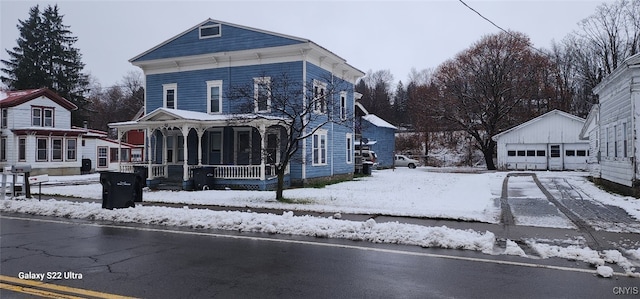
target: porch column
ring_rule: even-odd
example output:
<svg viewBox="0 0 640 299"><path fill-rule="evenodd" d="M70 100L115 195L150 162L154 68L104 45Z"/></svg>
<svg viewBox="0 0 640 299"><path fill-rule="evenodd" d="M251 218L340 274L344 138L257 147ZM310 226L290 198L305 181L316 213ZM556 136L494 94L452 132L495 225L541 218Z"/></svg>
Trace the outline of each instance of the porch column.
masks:
<svg viewBox="0 0 640 299"><path fill-rule="evenodd" d="M163 168L165 169L164 173L165 171L164 177L167 178L168 176L168 162L167 149L168 151L167 142L167 129L162 129L161 132L163 136L162 135L163 144L161 156L162 160Z"/></svg>
<svg viewBox="0 0 640 299"><path fill-rule="evenodd" d="M181 130L183 137L183 182L185 182L189 180L189 175L188 154L188 136L190 129L190 127L184 124Z"/></svg>
<svg viewBox="0 0 640 299"><path fill-rule="evenodd" d="M206 130L207 129L201 128L197 128L198 140L197 148L198 150L198 158L197 156L198 162L198 166L202 166L202 138Z"/></svg>
<svg viewBox="0 0 640 299"><path fill-rule="evenodd" d="M122 142L121 140L125 132L123 132L119 129L121 128L117 128L118 144L118 171L121 172L122 170L122 164L121 166L122 159L121 155L122 153Z"/></svg>
<svg viewBox="0 0 640 299"><path fill-rule="evenodd" d="M264 123L261 123L258 129L261 137L261 164L260 169L261 173L260 174L261 180L263 180L264 181L266 176L265 171L266 173L265 165L265 161L266 149L265 151L266 143L265 139L266 135L266 127Z"/></svg>
<svg viewBox="0 0 640 299"><path fill-rule="evenodd" d="M152 144L151 140L153 131L149 128L146 128L145 147L146 153L144 153L147 160L148 165L147 170L147 178L150 179L154 179L153 174L152 166L153 162L153 153L151 149L152 148Z"/></svg>

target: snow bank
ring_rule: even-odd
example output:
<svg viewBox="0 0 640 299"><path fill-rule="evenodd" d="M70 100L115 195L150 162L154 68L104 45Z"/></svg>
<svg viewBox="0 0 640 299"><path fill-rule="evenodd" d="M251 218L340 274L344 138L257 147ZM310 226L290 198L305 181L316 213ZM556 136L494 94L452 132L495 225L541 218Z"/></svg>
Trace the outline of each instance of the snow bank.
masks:
<svg viewBox="0 0 640 299"><path fill-rule="evenodd" d="M70 218L174 226L185 226L194 228L226 230L275 234L300 235L327 238L338 238L379 243L386 243L471 250L491 253L495 240L494 234L490 232L481 233L471 230L460 230L444 227L426 227L395 222L387 223L377 223L372 219L362 222L341 220L308 216L294 216L292 212L285 212L281 215L251 213L231 211L214 211L203 209L152 207L139 206L134 208L110 210L102 209L99 203L72 203L64 201L26 199L28 200L0 200L0 211Z"/></svg>

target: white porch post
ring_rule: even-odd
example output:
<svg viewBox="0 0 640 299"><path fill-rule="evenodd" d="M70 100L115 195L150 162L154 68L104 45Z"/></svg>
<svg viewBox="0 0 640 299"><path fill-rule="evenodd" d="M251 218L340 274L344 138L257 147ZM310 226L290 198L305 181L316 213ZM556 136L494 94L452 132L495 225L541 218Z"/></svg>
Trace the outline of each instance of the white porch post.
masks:
<svg viewBox="0 0 640 299"><path fill-rule="evenodd" d="M122 164L121 166L122 159L122 155L121 157L122 151L122 142L121 140L124 134L125 133L121 131L120 128L117 128L118 144L118 171L121 172L122 170Z"/></svg>
<svg viewBox="0 0 640 299"><path fill-rule="evenodd" d="M197 129L198 139L198 162L198 166L202 166L202 138L206 130L203 128L199 128Z"/></svg>
<svg viewBox="0 0 640 299"><path fill-rule="evenodd" d="M265 171L266 173L265 164L265 157L266 153L265 148L266 144L265 140L266 134L266 127L264 123L261 123L258 129L261 137L261 154L260 175L260 179L264 181L266 176Z"/></svg>
<svg viewBox="0 0 640 299"><path fill-rule="evenodd" d="M152 166L153 162L153 157L152 144L151 140L153 131L149 128L146 128L146 136L145 141L146 145L145 150L146 148L146 157L148 165L147 172L147 178L150 179L154 179L153 174Z"/></svg>
<svg viewBox="0 0 640 299"><path fill-rule="evenodd" d="M188 135L190 131L191 128L186 125L184 125L181 129L183 137L183 182L188 181L189 179L189 174L188 155Z"/></svg>
<svg viewBox="0 0 640 299"><path fill-rule="evenodd" d="M168 130L165 129L161 130L163 143L161 157L162 157L162 161L163 167L165 170L164 178L168 177L168 162L167 149L168 151L167 142L167 131Z"/></svg>

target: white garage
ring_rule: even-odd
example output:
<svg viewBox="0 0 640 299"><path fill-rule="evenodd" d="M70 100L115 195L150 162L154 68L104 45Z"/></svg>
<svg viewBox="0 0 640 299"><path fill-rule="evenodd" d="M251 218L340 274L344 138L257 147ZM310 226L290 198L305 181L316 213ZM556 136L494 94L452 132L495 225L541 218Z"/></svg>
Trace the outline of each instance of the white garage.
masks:
<svg viewBox="0 0 640 299"><path fill-rule="evenodd" d="M587 162L589 155L589 140L580 140L579 135L586 120L559 110L554 110L496 135L492 138L497 144L497 168L507 170L587 170Z"/></svg>

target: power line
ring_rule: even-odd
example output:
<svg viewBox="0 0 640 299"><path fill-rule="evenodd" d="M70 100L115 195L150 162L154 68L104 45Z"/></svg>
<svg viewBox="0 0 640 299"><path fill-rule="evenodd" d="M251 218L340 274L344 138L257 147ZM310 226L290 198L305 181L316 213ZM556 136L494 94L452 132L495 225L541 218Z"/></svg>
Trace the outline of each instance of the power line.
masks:
<svg viewBox="0 0 640 299"><path fill-rule="evenodd" d="M517 37L510 31L503 28L488 18L483 15L479 12L470 6L462 0L457 0L461 3L466 7L494 26L495 27L512 37ZM546 52L535 47L530 43L529 42L529 47L538 52L550 58L553 58Z"/></svg>

